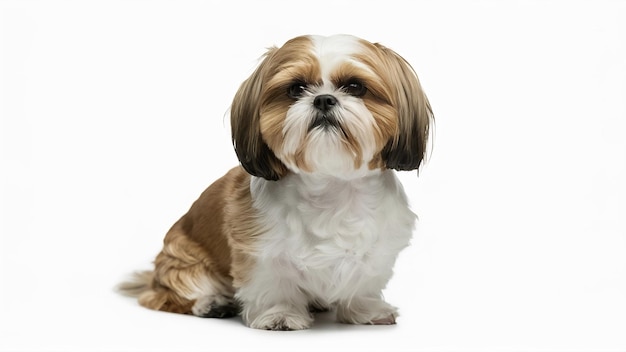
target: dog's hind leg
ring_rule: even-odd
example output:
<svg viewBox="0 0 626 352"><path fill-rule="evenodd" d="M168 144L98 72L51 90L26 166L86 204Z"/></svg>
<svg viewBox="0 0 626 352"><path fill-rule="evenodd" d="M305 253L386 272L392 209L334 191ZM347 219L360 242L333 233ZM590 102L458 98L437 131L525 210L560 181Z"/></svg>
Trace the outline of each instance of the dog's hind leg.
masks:
<svg viewBox="0 0 626 352"><path fill-rule="evenodd" d="M219 318L235 316L239 310L238 306L234 298L234 290L231 277L220 272L204 249L197 243L188 237L177 222L171 229L165 239L163 248L156 258L154 271L137 273L132 280L121 284L118 288L124 294L137 297L141 305L151 309L184 314L191 314L202 317L215 317Z"/></svg>

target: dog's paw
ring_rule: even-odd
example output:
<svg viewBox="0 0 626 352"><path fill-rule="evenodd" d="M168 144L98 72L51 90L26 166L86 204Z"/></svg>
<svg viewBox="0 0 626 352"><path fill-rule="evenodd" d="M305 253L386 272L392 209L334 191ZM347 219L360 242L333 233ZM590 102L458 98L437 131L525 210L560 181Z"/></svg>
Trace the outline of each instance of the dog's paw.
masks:
<svg viewBox="0 0 626 352"><path fill-rule="evenodd" d="M340 323L353 324L384 325L391 325L396 324L396 319L398 315L396 308L381 300L367 299L354 299L348 304L339 304L337 310L337 319Z"/></svg>
<svg viewBox="0 0 626 352"><path fill-rule="evenodd" d="M313 318L306 310L292 309L280 306L276 306L266 311L261 313L253 319L249 324L251 328L267 330L282 331L301 330L310 328L313 322Z"/></svg>
<svg viewBox="0 0 626 352"><path fill-rule="evenodd" d="M236 301L232 298L219 295L213 295L209 296L205 296L197 299L192 308L192 313L197 316L207 318L226 318L236 316L239 312L239 307Z"/></svg>
<svg viewBox="0 0 626 352"><path fill-rule="evenodd" d="M371 320L370 324L377 325L392 325L396 324L396 321L397 313L393 313L388 316L383 318Z"/></svg>

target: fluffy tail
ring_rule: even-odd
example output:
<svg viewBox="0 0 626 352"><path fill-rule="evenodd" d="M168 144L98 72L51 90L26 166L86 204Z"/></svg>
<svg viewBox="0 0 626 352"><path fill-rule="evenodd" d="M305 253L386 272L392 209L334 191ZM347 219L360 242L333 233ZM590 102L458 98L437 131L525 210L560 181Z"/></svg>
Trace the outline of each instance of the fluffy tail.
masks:
<svg viewBox="0 0 626 352"><path fill-rule="evenodd" d="M154 277L154 271L143 271L141 272L137 272L133 274L129 281L121 282L115 289L121 294L129 297L133 297L137 298L145 292L151 290L152 284Z"/></svg>
<svg viewBox="0 0 626 352"><path fill-rule="evenodd" d="M153 271L143 271L134 273L129 281L123 282L115 288L121 294L126 296L138 298L138 303L146 308L176 313L191 314L194 301L182 297L170 289L154 282L155 274Z"/></svg>

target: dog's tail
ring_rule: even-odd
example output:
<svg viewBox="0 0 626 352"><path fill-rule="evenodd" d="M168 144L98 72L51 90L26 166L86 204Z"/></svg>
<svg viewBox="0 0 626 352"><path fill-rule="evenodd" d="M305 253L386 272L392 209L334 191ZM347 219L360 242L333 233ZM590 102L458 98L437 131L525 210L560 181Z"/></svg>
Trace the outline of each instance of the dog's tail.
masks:
<svg viewBox="0 0 626 352"><path fill-rule="evenodd" d="M128 281L123 282L116 286L116 291L125 296L137 298L140 305L150 309L177 313L192 314L192 310L195 300L191 300L181 296L174 291L161 285L155 281L155 271L141 271L133 274Z"/></svg>
<svg viewBox="0 0 626 352"><path fill-rule="evenodd" d="M116 287L116 291L125 296L134 297L138 297L151 289L154 278L154 271L141 271L133 274L129 280L121 283Z"/></svg>

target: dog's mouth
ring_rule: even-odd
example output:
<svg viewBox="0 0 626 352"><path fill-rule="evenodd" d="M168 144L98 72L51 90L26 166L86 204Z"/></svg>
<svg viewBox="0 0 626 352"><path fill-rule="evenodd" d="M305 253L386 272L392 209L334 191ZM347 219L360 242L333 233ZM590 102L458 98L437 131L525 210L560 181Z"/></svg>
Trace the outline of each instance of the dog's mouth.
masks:
<svg viewBox="0 0 626 352"><path fill-rule="evenodd" d="M315 117L309 126L308 130L309 132L316 128L320 128L324 130L333 129L342 130L341 125L338 120L333 114L323 113L319 112Z"/></svg>

